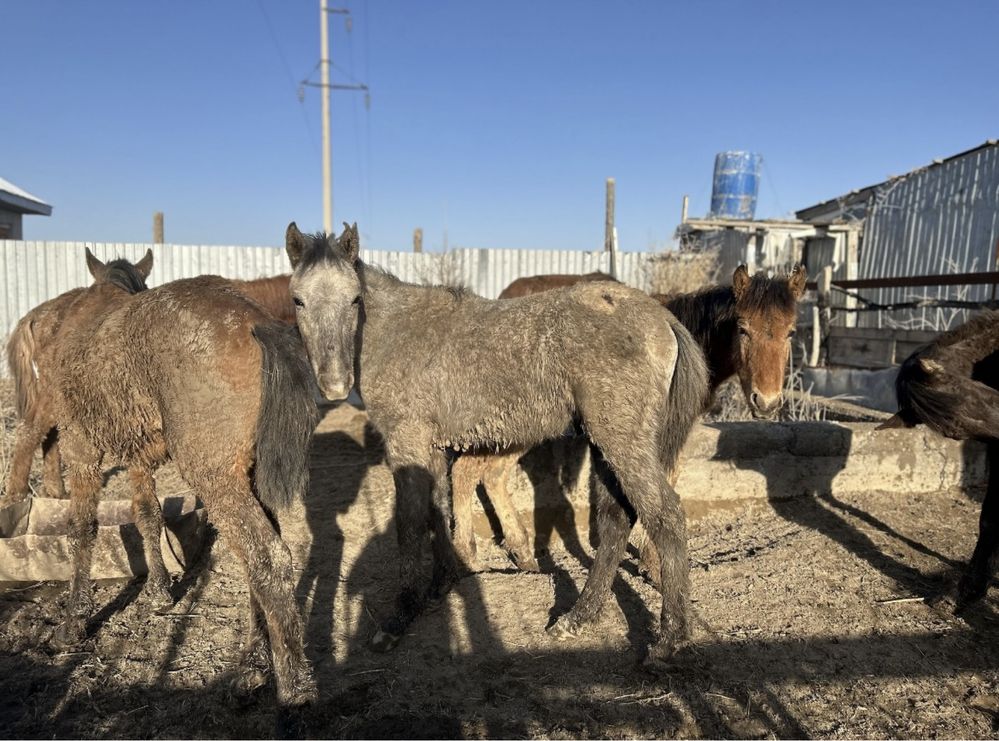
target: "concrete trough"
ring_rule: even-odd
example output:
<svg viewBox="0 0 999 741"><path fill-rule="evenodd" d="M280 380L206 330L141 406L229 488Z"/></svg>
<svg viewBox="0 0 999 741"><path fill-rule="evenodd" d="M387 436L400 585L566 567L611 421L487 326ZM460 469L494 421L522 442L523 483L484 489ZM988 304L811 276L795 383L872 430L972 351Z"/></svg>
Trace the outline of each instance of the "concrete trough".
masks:
<svg viewBox="0 0 999 741"><path fill-rule="evenodd" d="M923 427L875 431L876 423L802 422L734 422L697 425L682 452L677 490L689 517L698 517L711 510L733 508L751 503L828 493L839 494L876 491L891 494L922 494L984 487L987 474L985 447L977 442L957 442L940 437ZM509 481L513 502L525 525L539 534L538 544L542 546L581 537L589 529L591 505L588 448L582 440L562 439L528 452ZM498 531L487 501L476 502L476 532L486 539Z"/></svg>

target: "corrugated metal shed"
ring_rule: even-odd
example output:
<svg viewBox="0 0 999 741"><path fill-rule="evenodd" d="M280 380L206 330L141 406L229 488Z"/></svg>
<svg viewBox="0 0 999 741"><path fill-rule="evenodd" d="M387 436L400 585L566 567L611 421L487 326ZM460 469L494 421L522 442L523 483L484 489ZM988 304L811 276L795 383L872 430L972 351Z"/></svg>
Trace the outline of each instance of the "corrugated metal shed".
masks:
<svg viewBox="0 0 999 741"><path fill-rule="evenodd" d="M154 267L148 284L153 287L173 280L205 274L216 274L231 278L252 279L290 272L284 248L233 246L173 245L121 243L56 242L0 240L0 338L5 339L21 317L35 306L72 288L88 285L92 281L85 264L84 248L88 247L102 261L123 257L137 262L150 247L154 253ZM370 264L379 266L410 282L462 285L483 296L494 298L515 278L548 273L580 274L599 270L609 273L609 253L601 252L458 248L445 253L421 253L362 250L362 259ZM647 290L649 253L617 253L617 277L628 285ZM0 376L7 376L6 362L0 362Z"/></svg>
<svg viewBox="0 0 999 741"><path fill-rule="evenodd" d="M999 234L999 144L992 140L982 146L872 187L867 210L860 256L859 276L866 278L986 271L995 269ZM862 312L858 318L858 325L872 327L898 326L915 329L928 328L943 329L965 321L968 313L951 309L923 309L897 312ZM863 290L860 294L879 303L907 301L922 297L946 296L971 300L985 300L992 297L992 286L976 286L959 288L900 288Z"/></svg>

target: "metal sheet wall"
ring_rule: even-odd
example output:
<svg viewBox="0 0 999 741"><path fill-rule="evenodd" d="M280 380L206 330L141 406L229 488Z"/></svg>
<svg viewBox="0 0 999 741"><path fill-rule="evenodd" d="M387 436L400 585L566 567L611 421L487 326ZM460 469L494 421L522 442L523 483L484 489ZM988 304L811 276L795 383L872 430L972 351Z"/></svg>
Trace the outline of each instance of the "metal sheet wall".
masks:
<svg viewBox="0 0 999 741"><path fill-rule="evenodd" d="M0 335L4 340L22 316L35 306L72 288L88 285L91 281L84 259L84 246L104 261L123 257L137 262L151 246L154 251L154 265L149 284L153 287L173 280L205 274L216 274L231 278L252 279L290 272L284 248L265 247L66 242L0 240ZM421 253L362 250L362 260L385 269L410 282L460 284L483 296L494 298L517 277L549 273L584 273L599 270L609 273L609 253L599 252L458 248L445 253ZM620 280L641 290L646 290L648 253L618 253L617 272ZM0 377L7 374L6 362L0 362Z"/></svg>
<svg viewBox="0 0 999 741"><path fill-rule="evenodd" d="M865 225L859 273L864 278L994 270L999 227L999 147L994 144L888 182L876 191ZM967 317L967 312L944 309L923 309L897 312L862 312L857 325L871 327L899 326L912 329L942 329L962 323ZM959 288L904 288L865 290L861 294L880 303L907 301L922 297L946 296L971 300L986 300L993 294L991 285Z"/></svg>

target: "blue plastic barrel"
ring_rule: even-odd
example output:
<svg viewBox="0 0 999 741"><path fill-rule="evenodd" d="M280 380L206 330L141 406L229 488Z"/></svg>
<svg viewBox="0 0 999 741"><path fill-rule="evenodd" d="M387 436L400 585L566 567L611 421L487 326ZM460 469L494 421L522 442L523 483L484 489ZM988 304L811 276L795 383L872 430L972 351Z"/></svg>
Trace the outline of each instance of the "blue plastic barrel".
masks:
<svg viewBox="0 0 999 741"><path fill-rule="evenodd" d="M752 220L754 218L759 185L760 167L763 157L754 153L737 151L717 153L715 163L710 216L715 217Z"/></svg>

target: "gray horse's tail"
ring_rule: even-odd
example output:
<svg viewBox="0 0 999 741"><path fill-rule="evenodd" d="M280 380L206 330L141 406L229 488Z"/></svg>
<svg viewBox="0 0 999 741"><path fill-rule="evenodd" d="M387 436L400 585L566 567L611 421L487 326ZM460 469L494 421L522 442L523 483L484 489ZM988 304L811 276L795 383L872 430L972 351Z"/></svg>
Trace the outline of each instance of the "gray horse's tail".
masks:
<svg viewBox="0 0 999 741"><path fill-rule="evenodd" d="M313 395L314 381L297 328L276 322L259 323L252 332L263 352L261 388L262 398L256 433L256 460L254 468L254 484L257 497L266 508L273 512L287 507L294 499L303 497L307 493L309 480L308 461L310 440L320 417Z"/></svg>
<svg viewBox="0 0 999 741"><path fill-rule="evenodd" d="M38 388L34 360L36 345L29 316L20 320L11 334L6 346L8 366L13 380L18 418L23 419L34 406L37 398Z"/></svg>
<svg viewBox="0 0 999 741"><path fill-rule="evenodd" d="M667 471L671 472L675 469L680 452L697 418L703 413L708 397L709 375L703 351L683 324L668 312L670 326L677 340L678 353L671 386L662 418L663 422L660 431L660 454L662 462Z"/></svg>

